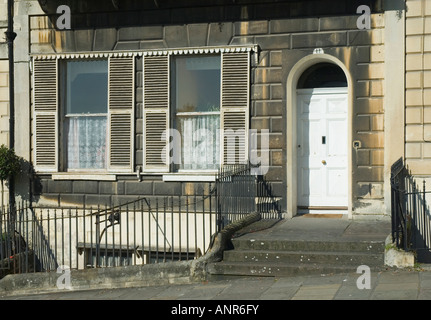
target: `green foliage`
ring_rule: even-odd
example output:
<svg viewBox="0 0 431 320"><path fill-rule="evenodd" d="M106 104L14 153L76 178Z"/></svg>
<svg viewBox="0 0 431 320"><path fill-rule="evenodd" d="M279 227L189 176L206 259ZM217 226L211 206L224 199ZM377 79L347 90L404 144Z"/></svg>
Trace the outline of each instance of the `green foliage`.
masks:
<svg viewBox="0 0 431 320"><path fill-rule="evenodd" d="M16 155L13 149L9 149L4 145L0 145L0 179L2 182L9 179L13 177L20 172L21 168L21 162L20 158Z"/></svg>
<svg viewBox="0 0 431 320"><path fill-rule="evenodd" d="M385 245L385 251L387 251L391 249L393 249L398 250L398 249L395 244L396 243L389 243Z"/></svg>

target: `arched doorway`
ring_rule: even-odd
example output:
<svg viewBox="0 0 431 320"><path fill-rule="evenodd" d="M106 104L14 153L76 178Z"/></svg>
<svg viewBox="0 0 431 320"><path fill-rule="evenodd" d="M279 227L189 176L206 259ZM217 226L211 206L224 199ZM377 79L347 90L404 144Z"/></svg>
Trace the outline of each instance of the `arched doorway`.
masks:
<svg viewBox="0 0 431 320"><path fill-rule="evenodd" d="M347 142L348 120L348 103L347 80L343 70L333 63L318 63L306 69L298 80L297 89L297 200L298 213L304 212L321 213L332 213L347 212L348 206L348 157Z"/></svg>
<svg viewBox="0 0 431 320"><path fill-rule="evenodd" d="M298 61L292 68L289 73L286 84L286 110L287 132L286 139L287 207L286 217L292 217L306 210L316 210L320 208L322 213L340 213L339 208L342 213L348 213L348 218L352 217L352 148L349 147L352 140L352 107L353 103L352 78L345 64L335 57L324 53L307 56ZM317 159L300 159L307 154L303 150L310 149L310 142L319 148L339 147L343 148L343 171L348 176L340 175L339 179L344 183L334 183L328 186L328 182L337 180L328 178L314 182L315 176L310 178L310 160L317 161ZM317 100L324 100L331 105L332 111L343 110L343 120L338 119L338 126L328 125L327 112L320 112L320 116L316 116L316 120L322 121L328 130L322 132L314 128L310 128L310 123L305 123L301 129L298 122L305 117L310 120L310 116L301 115L298 110L301 103L303 108L319 109ZM320 203L315 199L310 199L311 191L317 192L309 189L324 184L327 190L319 191L325 193L329 192L335 195L343 189L342 201L331 201L330 197L319 197L330 201ZM297 132L304 132L305 128L308 136L307 147ZM328 158L323 158L321 153L317 155L321 165L328 164ZM298 178L302 184L301 189L308 191L301 195L298 189ZM328 170L331 166L325 166L326 171L331 171L330 174L335 174L335 170ZM299 174L301 164L307 172ZM304 196L309 198L304 200ZM337 133L343 131L343 134Z"/></svg>

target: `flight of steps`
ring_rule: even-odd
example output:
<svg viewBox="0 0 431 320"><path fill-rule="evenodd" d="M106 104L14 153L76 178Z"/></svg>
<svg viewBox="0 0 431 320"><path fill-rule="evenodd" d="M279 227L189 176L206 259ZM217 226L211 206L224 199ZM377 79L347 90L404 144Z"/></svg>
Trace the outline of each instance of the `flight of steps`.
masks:
<svg viewBox="0 0 431 320"><path fill-rule="evenodd" d="M263 240L238 238L232 240L233 249L224 251L223 261L210 264L207 271L214 276L288 276L345 273L356 272L359 266L366 265L373 271L381 269L384 265L384 241L343 241L339 242L321 241Z"/></svg>

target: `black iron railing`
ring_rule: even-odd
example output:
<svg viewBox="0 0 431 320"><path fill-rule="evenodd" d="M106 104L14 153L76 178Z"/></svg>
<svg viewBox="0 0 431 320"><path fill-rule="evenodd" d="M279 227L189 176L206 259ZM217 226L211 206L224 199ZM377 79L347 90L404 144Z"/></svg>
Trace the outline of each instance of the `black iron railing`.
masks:
<svg viewBox="0 0 431 320"><path fill-rule="evenodd" d="M281 219L281 211L278 198L274 197L272 185L265 180L262 175L256 174L258 172L257 168L250 164L232 165L227 165L220 168L216 181L217 203L219 229L236 220L241 219L245 215L256 212L260 213L263 219Z"/></svg>
<svg viewBox="0 0 431 320"><path fill-rule="evenodd" d="M423 179L421 188L416 181L419 179L411 175L411 174L401 158L391 166L391 208L392 230L392 237L397 247L406 251L416 251L417 262L431 262L430 252L431 244L431 226L430 211L428 203L431 192L426 190L426 183Z"/></svg>
<svg viewBox="0 0 431 320"><path fill-rule="evenodd" d="M392 165L391 170L391 211L392 233L392 238L398 248L402 248L407 251L408 249L407 224L408 218L406 210L405 197L405 191L407 172L403 162L402 158L396 162Z"/></svg>
<svg viewBox="0 0 431 320"><path fill-rule="evenodd" d="M194 259L204 254L209 248L213 235L229 224L251 213L259 212L264 219L280 219L281 212L277 199L272 196L272 187L261 176L254 174L252 166L248 165L221 167L215 183L208 183L200 195L189 195L161 197L145 197L117 205L106 204L95 207L80 206L74 207L54 207L32 206L27 203L20 203L14 208L7 207L0 208L0 278L9 273L21 273L41 271L53 271L59 268L78 269L101 267L112 267Z"/></svg>
<svg viewBox="0 0 431 320"><path fill-rule="evenodd" d="M208 248L212 234L216 233L215 197L212 193L199 196L179 196L144 198L119 205L108 205L96 207L72 207L66 208L30 207L21 202L14 210L2 208L0 223L1 236L0 243L0 277L10 273L21 273L37 271L51 271L63 266L73 269L80 269L98 267L112 267L193 259L205 253Z"/></svg>

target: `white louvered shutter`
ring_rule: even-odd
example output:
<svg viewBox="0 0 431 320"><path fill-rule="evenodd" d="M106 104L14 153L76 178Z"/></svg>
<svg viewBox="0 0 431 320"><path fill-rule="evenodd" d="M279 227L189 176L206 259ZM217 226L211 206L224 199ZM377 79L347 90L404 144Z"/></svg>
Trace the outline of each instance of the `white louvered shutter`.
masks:
<svg viewBox="0 0 431 320"><path fill-rule="evenodd" d="M250 52L230 52L222 54L222 93L221 110L222 136L223 146L222 151L223 153L222 158L223 164L235 164L246 163L248 160L248 139L249 117L249 90L250 82L249 78L250 70Z"/></svg>
<svg viewBox="0 0 431 320"><path fill-rule="evenodd" d="M165 172L169 171L168 154L168 143L169 135L164 133L169 127L169 55L163 55L161 56L148 56L144 57L144 171L151 172Z"/></svg>
<svg viewBox="0 0 431 320"><path fill-rule="evenodd" d="M132 172L134 161L134 100L134 56L128 56L124 57L109 57L109 72L108 91L109 97L108 101L109 133L109 161L108 170L115 172Z"/></svg>
<svg viewBox="0 0 431 320"><path fill-rule="evenodd" d="M33 65L33 134L34 166L36 171L41 172L54 172L58 171L58 77L58 59L41 60L35 59Z"/></svg>

